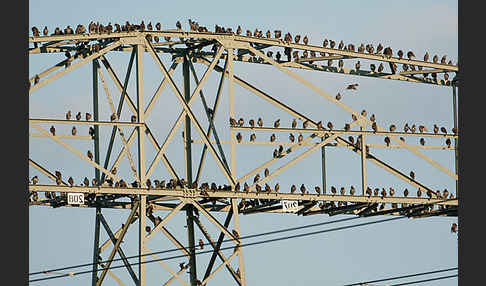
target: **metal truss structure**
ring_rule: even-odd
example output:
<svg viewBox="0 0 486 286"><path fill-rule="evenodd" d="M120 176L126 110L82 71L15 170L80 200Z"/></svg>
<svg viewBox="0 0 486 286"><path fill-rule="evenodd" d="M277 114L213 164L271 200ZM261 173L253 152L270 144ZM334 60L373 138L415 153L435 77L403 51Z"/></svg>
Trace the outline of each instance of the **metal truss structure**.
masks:
<svg viewBox="0 0 486 286"><path fill-rule="evenodd" d="M370 152L367 148L401 148L409 151L457 181L457 171L452 171L420 152L425 148L448 149L455 152L457 169L457 134L393 132L375 124L375 130L367 130L374 122L358 111L354 110L295 72L299 69L427 84L450 87L453 91L455 108L457 77L451 80L421 77L425 73L431 74L458 73L458 66L353 51L287 42L277 38L242 36L229 33L189 32L178 30L120 32L116 33L92 33L30 37L30 54L69 52L67 58L29 79L30 94L83 65L91 63L93 67L93 120L81 120L29 118L29 125L39 132L28 134L32 137L44 137L78 156L80 161L95 168L95 181L76 186L29 157L29 165L52 180L52 184L29 183L29 206L36 206L96 208L96 216L93 261L92 285L101 285L108 274L121 285L125 285L109 268L116 254L120 256L135 285L146 285L146 256L157 257L147 246L147 242L159 232L170 240L189 261L177 271L163 261L158 262L173 276L165 285L177 280L184 285L204 285L224 267L228 270L237 285L246 285L239 223L240 214L283 213L281 201L298 201L297 215L335 214L347 214L359 216L402 215L413 217L438 216L457 216L458 194L456 184L456 197L444 195L388 164ZM348 149L361 158L361 191L348 195L331 192L326 186L324 171L322 190L319 194L306 191L285 192L270 188L262 188L267 182L312 153L324 150L325 145ZM234 62L270 65L355 117L347 129L329 129L234 74ZM230 138L224 141L217 134L214 119L222 93L222 85L228 80L229 118L235 118L234 85L238 85L303 122L309 123L307 128L288 128L264 126L247 127L228 123ZM367 166L373 163L413 187L422 190L428 197L379 195L367 192ZM173 91L183 109L169 133L162 137L154 135L145 119L152 113L162 91L168 87ZM272 158L243 176L237 177L236 147L240 144L271 145L284 147ZM404 64L421 68L418 70L391 73L331 66L330 61L347 61L361 59L392 65ZM146 106L147 95L143 87L143 53L149 53L163 75L161 83ZM184 123L185 175L178 174L166 155L167 147L182 123ZM263 133L292 132L308 135L295 142L280 142L236 141L236 133L250 131ZM194 236L194 223L202 232L214 250L203 277L196 272L196 242ZM138 222L139 241L138 276L126 257L121 246L125 233L134 223ZM208 151L214 159L220 172L226 180L224 187L202 183L201 173ZM178 211L185 211L189 246L184 246L165 226ZM64 124L93 126L93 133L89 136L53 134L41 125L45 124L59 126ZM131 52L126 78L122 83L105 55L117 52ZM264 51L268 48L287 49L320 53L320 57L289 60L276 59ZM455 139L450 147L410 145L398 138L410 136L435 137ZM112 230L102 213L104 207L130 210L125 223L118 230ZM221 74L214 105L209 107L202 89L211 73ZM103 85L113 116L111 121L98 120L98 83ZM105 162L101 161L99 128L104 125L113 127ZM87 156L66 142L69 138L92 140L94 144L94 156ZM127 184L115 173L126 156L137 182ZM115 107L102 72L103 67L120 92L120 102ZM192 144L204 144L197 173L192 170ZM161 164L165 166L172 177L166 184L154 181L156 167ZM127 93L130 72L135 61L136 77L136 102ZM295 157L260 179L253 179L256 174L271 166L278 165L280 158ZM84 193L87 200L81 205L67 204L67 193ZM123 147L110 168L109 162L118 130ZM366 144L370 136L388 136L391 140L391 146ZM233 241L236 250L227 258L220 250L224 238ZM206 118L198 118L190 106L200 97L204 106ZM218 237L214 239L199 218L199 214L220 230ZM172 75L177 66L182 64L183 85L178 87ZM121 122L120 117L123 106L128 106L134 120ZM151 143L157 152L155 158L147 158L144 147ZM111 239L100 244L99 237L101 224ZM173 64L168 68L159 57L163 54L171 54ZM132 144L138 144L137 167L129 150ZM200 64L208 67L199 79L193 64ZM100 262L100 256L110 245L114 245L106 261ZM221 222L213 216L214 212L227 212L225 221ZM229 159L221 147L225 144L230 145ZM190 87L191 74L197 85L192 94ZM180 276L188 268L190 275L190 282ZM120 127L132 128L132 132L127 137ZM169 212L162 218L153 214L157 211ZM204 131L201 121L207 119L209 128ZM348 137L359 135L359 142L351 142ZM191 135L195 130L202 139L194 140ZM234 259L240 267L236 271L230 264ZM223 262L213 270L218 257ZM457 117L454 113L454 126L457 131ZM303 153L296 155L293 151L306 149ZM153 42L155 36L166 41ZM159 138L165 138L162 144L158 143ZM228 227L233 220L234 230ZM45 199L37 196L46 193Z"/></svg>

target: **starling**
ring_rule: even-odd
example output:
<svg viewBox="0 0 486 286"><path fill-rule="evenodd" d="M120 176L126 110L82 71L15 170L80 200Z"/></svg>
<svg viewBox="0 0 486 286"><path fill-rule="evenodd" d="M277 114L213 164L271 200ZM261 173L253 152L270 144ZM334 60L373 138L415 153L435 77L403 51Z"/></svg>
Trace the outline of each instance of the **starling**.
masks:
<svg viewBox="0 0 486 286"><path fill-rule="evenodd" d="M277 50L276 56L277 62L280 62L281 56L280 52L278 51Z"/></svg>
<svg viewBox="0 0 486 286"><path fill-rule="evenodd" d="M451 233L457 233L458 227L457 223L452 223L451 228Z"/></svg>
<svg viewBox="0 0 486 286"><path fill-rule="evenodd" d="M253 183L255 183L259 181L260 177L259 173L258 175L257 173L254 178Z"/></svg>
<svg viewBox="0 0 486 286"><path fill-rule="evenodd" d="M356 84L351 84L346 87L347 90L356 90L359 85L358 83L354 83Z"/></svg>
<svg viewBox="0 0 486 286"><path fill-rule="evenodd" d="M434 55L433 59L433 63L437 63L438 61L438 56L436 55Z"/></svg>
<svg viewBox="0 0 486 286"><path fill-rule="evenodd" d="M89 181L87 177L85 177L83 181L84 184L87 188L89 185Z"/></svg>
<svg viewBox="0 0 486 286"><path fill-rule="evenodd" d="M255 133L254 133L250 135L250 142L254 142L256 138L256 137Z"/></svg>
<svg viewBox="0 0 486 286"><path fill-rule="evenodd" d="M376 67L375 64L370 64L370 68L372 72L375 72Z"/></svg>
<svg viewBox="0 0 486 286"><path fill-rule="evenodd" d="M236 126L237 123L235 119L231 118L229 119L230 125L231 126L233 126L231 127Z"/></svg>
<svg viewBox="0 0 486 286"><path fill-rule="evenodd" d="M410 173L410 177L414 180L415 180L415 174L412 170Z"/></svg>
<svg viewBox="0 0 486 286"><path fill-rule="evenodd" d="M372 124L372 128L374 132L377 132L378 130L376 122L373 122Z"/></svg>
<svg viewBox="0 0 486 286"><path fill-rule="evenodd" d="M55 135L55 127L53 126L50 127L50 132L51 132L54 137Z"/></svg>
<svg viewBox="0 0 486 286"><path fill-rule="evenodd" d="M278 192L280 185L279 187L279 183L276 183L275 188L274 186L274 191L277 192Z"/></svg>
<svg viewBox="0 0 486 286"><path fill-rule="evenodd" d="M426 127L423 125L419 125L419 132L422 133L426 131L427 131Z"/></svg>
<svg viewBox="0 0 486 286"><path fill-rule="evenodd" d="M303 122L303 129L306 129L309 123L307 120Z"/></svg>
<svg viewBox="0 0 486 286"><path fill-rule="evenodd" d="M273 158L278 158L278 150L276 149L274 149L273 156Z"/></svg>
<svg viewBox="0 0 486 286"><path fill-rule="evenodd" d="M267 167L264 171L264 175L266 178L269 174L269 171Z"/></svg>
<svg viewBox="0 0 486 286"><path fill-rule="evenodd" d="M349 135L348 140L352 143L350 144L354 144L354 137L350 136Z"/></svg>
<svg viewBox="0 0 486 286"><path fill-rule="evenodd" d="M381 196L383 198L387 196L386 190L383 188L382 187Z"/></svg>
<svg viewBox="0 0 486 286"><path fill-rule="evenodd" d="M360 68L360 61L356 61L358 62L355 64L355 68L357 72Z"/></svg>
<svg viewBox="0 0 486 286"><path fill-rule="evenodd" d="M386 144L388 148L390 144L390 139L387 135L384 139L384 140Z"/></svg>
<svg viewBox="0 0 486 286"><path fill-rule="evenodd" d="M389 126L391 127L389 128L390 132L394 132L396 130L396 126L393 124Z"/></svg>
<svg viewBox="0 0 486 286"><path fill-rule="evenodd" d="M256 190L254 191L258 192L256 193L261 192L261 186L258 184L256 184L255 187Z"/></svg>
<svg viewBox="0 0 486 286"><path fill-rule="evenodd" d="M291 187L291 194L295 193L296 189L296 187L297 186L293 185Z"/></svg>
<svg viewBox="0 0 486 286"><path fill-rule="evenodd" d="M320 195L321 191L319 186L315 186L315 190L318 195Z"/></svg>
<svg viewBox="0 0 486 286"><path fill-rule="evenodd" d="M408 189L406 188L404 191L404 197L407 197L409 193Z"/></svg>
<svg viewBox="0 0 486 286"><path fill-rule="evenodd" d="M441 58L441 62L439 63L443 64L446 64L446 55L445 55Z"/></svg>
<svg viewBox="0 0 486 286"><path fill-rule="evenodd" d="M407 133L408 132L410 128L407 122L404 126L404 132Z"/></svg>
<svg viewBox="0 0 486 286"><path fill-rule="evenodd" d="M303 135L301 134L299 134L298 138L298 142L302 142L303 140Z"/></svg>
<svg viewBox="0 0 486 286"><path fill-rule="evenodd" d="M397 53L397 54L400 60L401 58L402 60L403 55L403 51L401 50L400 49Z"/></svg>
<svg viewBox="0 0 486 286"><path fill-rule="evenodd" d="M249 122L249 126L250 124L251 128L253 128L255 123L253 119L250 119Z"/></svg>
<svg viewBox="0 0 486 286"><path fill-rule="evenodd" d="M259 118L257 122L258 126L261 127L263 126L263 122L261 118Z"/></svg>
<svg viewBox="0 0 486 286"><path fill-rule="evenodd" d="M448 73L444 73L444 80L447 81L448 81L449 77Z"/></svg>
<svg viewBox="0 0 486 286"><path fill-rule="evenodd" d="M136 123L137 119L137 116L136 115L132 115L131 118L131 123Z"/></svg>
<svg viewBox="0 0 486 286"><path fill-rule="evenodd" d="M333 186L331 186L331 192L334 196L337 192L337 191L335 187Z"/></svg>
<svg viewBox="0 0 486 286"><path fill-rule="evenodd" d="M370 117L370 121L375 122L375 116L373 113Z"/></svg>
<svg viewBox="0 0 486 286"><path fill-rule="evenodd" d="M275 134L272 134L270 138L270 142L274 142L276 138Z"/></svg>
<svg viewBox="0 0 486 286"><path fill-rule="evenodd" d="M449 193L447 189L444 189L442 197L445 199L447 199L449 195Z"/></svg>
<svg viewBox="0 0 486 286"><path fill-rule="evenodd" d="M324 129L323 124L322 126L322 121L319 121L317 124L317 129L321 130Z"/></svg>
<svg viewBox="0 0 486 286"><path fill-rule="evenodd" d="M434 126L433 130L434 134L437 134L439 130L439 128L435 123Z"/></svg>
<svg viewBox="0 0 486 286"><path fill-rule="evenodd" d="M383 63L380 63L379 67L378 68L378 72L382 72L384 68Z"/></svg>
<svg viewBox="0 0 486 286"><path fill-rule="evenodd" d="M241 143L242 139L242 137L241 133L238 133L236 136L237 142L240 143Z"/></svg>
<svg viewBox="0 0 486 286"><path fill-rule="evenodd" d="M346 123L344 127L345 132L346 131L349 131L350 129L350 124L348 123Z"/></svg>
<svg viewBox="0 0 486 286"><path fill-rule="evenodd" d="M370 196L372 195L372 191L370 187L367 187L366 193L369 197Z"/></svg>
<svg viewBox="0 0 486 286"><path fill-rule="evenodd" d="M338 93L335 98L337 99L335 100L339 100L337 101L341 100L342 96L339 92Z"/></svg>
<svg viewBox="0 0 486 286"><path fill-rule="evenodd" d="M43 35L46 36L48 35L48 29L46 25L43 30Z"/></svg>
<svg viewBox="0 0 486 286"><path fill-rule="evenodd" d="M343 187L340 188L340 193L341 195L345 195L345 188Z"/></svg>
<svg viewBox="0 0 486 286"><path fill-rule="evenodd" d="M332 122L329 121L327 124L327 126L331 131L333 128L333 126Z"/></svg>
<svg viewBox="0 0 486 286"><path fill-rule="evenodd" d="M339 68L343 68L344 64L344 62L341 58L338 62L338 64Z"/></svg>
<svg viewBox="0 0 486 286"><path fill-rule="evenodd" d="M362 116L366 117L367 112L365 112L367 111L363 109L361 113Z"/></svg>
<svg viewBox="0 0 486 286"><path fill-rule="evenodd" d="M395 190L394 189L390 187L390 188L389 192L390 196L394 196L395 192Z"/></svg>
<svg viewBox="0 0 486 286"><path fill-rule="evenodd" d="M416 126L414 123L410 129L412 133L415 133L416 131Z"/></svg>
<svg viewBox="0 0 486 286"><path fill-rule="evenodd" d="M424 60L426 62L428 62L429 58L429 54L427 51L424 55L423 61Z"/></svg>
<svg viewBox="0 0 486 286"><path fill-rule="evenodd" d="M354 186L351 186L350 191L350 195L354 195L355 194L355 190Z"/></svg>
<svg viewBox="0 0 486 286"><path fill-rule="evenodd" d="M72 188L73 184L74 186L74 181L72 177L69 177L68 182Z"/></svg>
<svg viewBox="0 0 486 286"><path fill-rule="evenodd" d="M244 123L244 119L242 118L241 117L238 121L238 123L239 127L243 127Z"/></svg>
<svg viewBox="0 0 486 286"><path fill-rule="evenodd" d="M441 127L440 130L442 133L447 134L447 131L445 127Z"/></svg>
<svg viewBox="0 0 486 286"><path fill-rule="evenodd" d="M304 194L306 193L306 189L303 183L300 188L301 193Z"/></svg>
<svg viewBox="0 0 486 286"><path fill-rule="evenodd" d="M280 119L279 119L275 121L274 124L274 128L278 128L280 125Z"/></svg>
<svg viewBox="0 0 486 286"><path fill-rule="evenodd" d="M283 152L283 146L281 145L279 145L279 147L278 151L279 155Z"/></svg>
<svg viewBox="0 0 486 286"><path fill-rule="evenodd" d="M380 189L376 188L374 190L374 194L373 192L374 196L378 196L379 194L379 190Z"/></svg>
<svg viewBox="0 0 486 286"><path fill-rule="evenodd" d="M357 116L354 114L352 114L352 120L355 121L357 120Z"/></svg>
<svg viewBox="0 0 486 286"><path fill-rule="evenodd" d="M78 112L76 115L76 120L79 120L77 121L81 120L81 112Z"/></svg>
<svg viewBox="0 0 486 286"><path fill-rule="evenodd" d="M303 39L304 44L307 45L308 43L308 38L306 34Z"/></svg>
<svg viewBox="0 0 486 286"><path fill-rule="evenodd" d="M341 50L342 50L344 46L344 41L343 43L342 39L338 45L338 49Z"/></svg>
<svg viewBox="0 0 486 286"><path fill-rule="evenodd" d="M293 142L295 141L295 136L291 133L290 132L289 139L292 143Z"/></svg>
<svg viewBox="0 0 486 286"><path fill-rule="evenodd" d="M182 29L182 25L181 25L180 21L177 21L176 23L176 27L179 31L180 30Z"/></svg>
<svg viewBox="0 0 486 286"><path fill-rule="evenodd" d="M161 24L159 21L158 24L157 22L155 26L158 31L162 30L161 29Z"/></svg>
<svg viewBox="0 0 486 286"><path fill-rule="evenodd" d="M91 151L89 150L88 149L87 154L88 158L91 160L93 160L93 155Z"/></svg>
<svg viewBox="0 0 486 286"><path fill-rule="evenodd" d="M201 251L204 247L204 243L202 239L199 239L199 244Z"/></svg>
<svg viewBox="0 0 486 286"><path fill-rule="evenodd" d="M71 118L71 111L69 110L66 114L66 120L70 120Z"/></svg>
<svg viewBox="0 0 486 286"><path fill-rule="evenodd" d="M446 141L447 147L450 148L451 146L451 142L450 138L447 138Z"/></svg>
<svg viewBox="0 0 486 286"><path fill-rule="evenodd" d="M420 138L420 143L423 147L425 144L425 139L424 138Z"/></svg>
<svg viewBox="0 0 486 286"><path fill-rule="evenodd" d="M292 128L296 128L297 124L297 120L294 118L292 122Z"/></svg>
<svg viewBox="0 0 486 286"><path fill-rule="evenodd" d="M407 54L408 59L411 60L412 57L415 57L414 53L411 51L410 50Z"/></svg>

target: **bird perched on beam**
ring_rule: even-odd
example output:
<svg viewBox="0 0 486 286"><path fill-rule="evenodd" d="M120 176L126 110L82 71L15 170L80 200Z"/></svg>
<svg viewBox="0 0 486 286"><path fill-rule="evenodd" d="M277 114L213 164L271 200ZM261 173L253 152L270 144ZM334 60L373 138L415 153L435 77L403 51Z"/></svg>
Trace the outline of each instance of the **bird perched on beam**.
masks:
<svg viewBox="0 0 486 286"><path fill-rule="evenodd" d="M315 190L318 195L320 195L321 191L321 190L319 186L315 186Z"/></svg>
<svg viewBox="0 0 486 286"><path fill-rule="evenodd" d="M274 134L272 134L270 138L270 142L274 142L276 138L276 135Z"/></svg>
<svg viewBox="0 0 486 286"><path fill-rule="evenodd" d="M303 136L304 135L300 134L299 133L298 140L299 143L303 141Z"/></svg>
<svg viewBox="0 0 486 286"><path fill-rule="evenodd" d="M244 119L242 118L241 117L238 121L238 125L239 127L243 127L244 123Z"/></svg>
<svg viewBox="0 0 486 286"><path fill-rule="evenodd" d="M250 142L254 142L256 138L256 137L255 133L254 133L250 135Z"/></svg>
<svg viewBox="0 0 486 286"><path fill-rule="evenodd" d="M304 184L303 183L300 187L300 190L302 194L305 194L306 193L306 189Z"/></svg>
<svg viewBox="0 0 486 286"><path fill-rule="evenodd" d="M387 135L384 139L385 142L388 148L390 145L390 139Z"/></svg>
<svg viewBox="0 0 486 286"><path fill-rule="evenodd" d="M350 89L355 90L357 89L359 85L358 83L353 83L355 84L349 84L346 88L346 89Z"/></svg>
<svg viewBox="0 0 486 286"><path fill-rule="evenodd" d="M296 187L297 186L293 185L291 187L291 194L295 193L296 189Z"/></svg>
<svg viewBox="0 0 486 286"><path fill-rule="evenodd" d="M241 133L238 133L236 136L237 142L240 143L241 143L242 139L242 137Z"/></svg>
<svg viewBox="0 0 486 286"><path fill-rule="evenodd" d="M235 125L236 127L237 123L235 119L233 118L229 118L230 126L234 127Z"/></svg>
<svg viewBox="0 0 486 286"><path fill-rule="evenodd" d="M414 180L415 180L415 174L412 170L410 173L410 177Z"/></svg>
<svg viewBox="0 0 486 286"><path fill-rule="evenodd" d="M353 195L355 194L355 190L354 186L351 186L350 191L350 195L354 196Z"/></svg>
<svg viewBox="0 0 486 286"><path fill-rule="evenodd" d="M413 57L415 57L414 53L412 51L408 51L410 52L407 52L407 56L410 61Z"/></svg>
<svg viewBox="0 0 486 286"><path fill-rule="evenodd" d="M333 128L333 126L332 122L329 121L327 124L327 126L331 131Z"/></svg>
<svg viewBox="0 0 486 286"><path fill-rule="evenodd" d="M274 128L278 128L280 125L280 119L279 119L275 121L274 124Z"/></svg>
<svg viewBox="0 0 486 286"><path fill-rule="evenodd" d="M446 144L449 149L451 146L451 142L450 138L447 138L446 140Z"/></svg>
<svg viewBox="0 0 486 286"><path fill-rule="evenodd" d="M87 154L88 158L91 160L93 160L93 155L91 151L89 150L88 149Z"/></svg>
<svg viewBox="0 0 486 286"><path fill-rule="evenodd" d="M55 136L55 127L53 126L51 126L50 129L51 134L54 136Z"/></svg>
<svg viewBox="0 0 486 286"><path fill-rule="evenodd" d="M424 138L420 138L420 143L423 147L425 144L425 139Z"/></svg>
<svg viewBox="0 0 486 286"><path fill-rule="evenodd" d="M257 123L259 127L263 127L263 122L261 118L259 118L257 122Z"/></svg>
<svg viewBox="0 0 486 286"><path fill-rule="evenodd" d="M295 141L295 136L291 133L290 132L289 139L292 143L293 142Z"/></svg>
<svg viewBox="0 0 486 286"><path fill-rule="evenodd" d="M204 243L202 239L199 239L199 244L201 251L204 247Z"/></svg>
<svg viewBox="0 0 486 286"><path fill-rule="evenodd" d="M335 187L333 186L331 186L331 192L334 196L337 192L337 191Z"/></svg>
<svg viewBox="0 0 486 286"><path fill-rule="evenodd" d="M253 119L250 119L249 122L250 127L253 128L254 128L255 123Z"/></svg>

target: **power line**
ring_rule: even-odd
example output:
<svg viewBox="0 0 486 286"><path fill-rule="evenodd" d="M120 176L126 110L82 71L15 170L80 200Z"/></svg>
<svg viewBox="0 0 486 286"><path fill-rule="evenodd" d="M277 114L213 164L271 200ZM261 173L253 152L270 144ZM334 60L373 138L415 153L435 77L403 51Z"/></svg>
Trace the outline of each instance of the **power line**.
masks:
<svg viewBox="0 0 486 286"><path fill-rule="evenodd" d="M389 278L385 278L376 280L369 281L356 283L343 285L344 286L357 286L370 283L383 282L383 281L394 280L399 279L425 275L443 272L449 271L456 270L459 268L457 267L453 268L451 268L438 270L426 272L419 273L406 275L393 277Z"/></svg>
<svg viewBox="0 0 486 286"><path fill-rule="evenodd" d="M273 242L291 239L307 236L330 232L352 228L379 223L400 219L407 218L405 217L396 217L392 218L370 222L363 223L347 226L339 227L323 230L312 232L277 238L266 240L259 241L245 244L242 244L238 247L244 247L256 245ZM85 274L94 272L92 270L85 270L87 271L73 272L66 274L56 276L34 279L28 281L31 282L54 279L70 276ZM159 261L163 261L186 257L183 253L182 255L178 255L164 258L156 259L140 262L132 263L128 263L132 266L142 264L151 263ZM126 265L119 265L117 266L111 266L108 268L101 269L97 269L96 272L106 269L113 269L122 268ZM201 251L194 254L197 255L208 253L212 253L214 250L208 250L206 251ZM231 247L220 248L220 250L233 249L238 246L229 246Z"/></svg>
<svg viewBox="0 0 486 286"><path fill-rule="evenodd" d="M397 284L389 285L392 286L397 286L408 285L415 284L432 281L446 279L456 277L458 277L458 274L453 275L445 276L444 276L433 278L421 280L414 281Z"/></svg>
<svg viewBox="0 0 486 286"><path fill-rule="evenodd" d="M342 222L358 219L360 217L353 217L351 218L347 218L331 221L324 222L320 223L305 225L297 227L282 229L274 231L267 232L244 236L240 237L240 240L262 236L264 236L278 233L285 232L307 228ZM29 276L32 275L42 274L46 272L52 272L59 271L88 266L92 266L94 263L86 263L84 264L80 264L73 266L65 267L54 269L29 273ZM178 248L171 249L155 252L152 254L159 254L177 251L181 249ZM143 254L142 256L138 255L131 256L125 258L130 259L146 256L150 254ZM227 239L222 241L223 243L233 241L232 239ZM112 260L113 262L122 260L121 258L117 258ZM197 246L192 247L187 247L188 249L197 248ZM105 263L109 261L102 261L98 263ZM206 243L203 245L210 245L210 243Z"/></svg>

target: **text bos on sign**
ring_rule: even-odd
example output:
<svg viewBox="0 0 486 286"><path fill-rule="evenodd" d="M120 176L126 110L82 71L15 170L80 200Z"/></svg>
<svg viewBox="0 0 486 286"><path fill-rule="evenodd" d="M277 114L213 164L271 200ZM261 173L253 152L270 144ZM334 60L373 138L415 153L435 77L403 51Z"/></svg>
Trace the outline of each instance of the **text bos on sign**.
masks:
<svg viewBox="0 0 486 286"><path fill-rule="evenodd" d="M68 197L67 195L68 200L68 204L84 204L84 194L82 193L68 193Z"/></svg>

